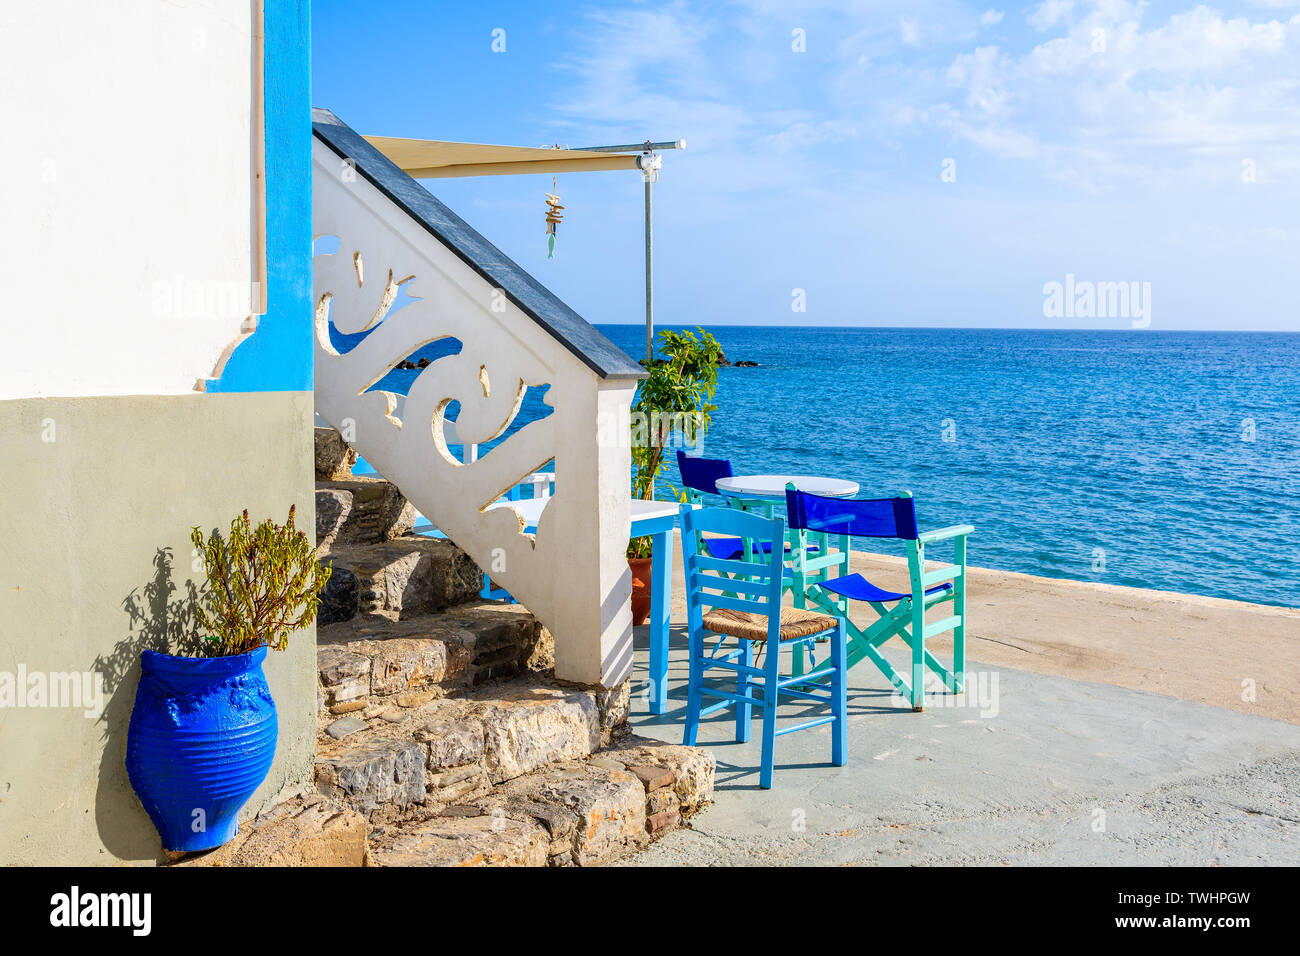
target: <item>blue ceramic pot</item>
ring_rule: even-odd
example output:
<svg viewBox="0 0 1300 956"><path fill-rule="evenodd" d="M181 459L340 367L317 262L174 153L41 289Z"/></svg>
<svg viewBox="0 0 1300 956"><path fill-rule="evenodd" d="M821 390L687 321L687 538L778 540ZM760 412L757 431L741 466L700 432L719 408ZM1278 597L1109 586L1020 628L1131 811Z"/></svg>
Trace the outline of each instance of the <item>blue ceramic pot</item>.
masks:
<svg viewBox="0 0 1300 956"><path fill-rule="evenodd" d="M238 812L266 777L274 755L278 731L277 712L262 669L266 647L247 654L215 658L187 658L142 651L142 671L128 733L126 763L129 779L169 851L195 851L213 848L230 840L236 834Z"/></svg>

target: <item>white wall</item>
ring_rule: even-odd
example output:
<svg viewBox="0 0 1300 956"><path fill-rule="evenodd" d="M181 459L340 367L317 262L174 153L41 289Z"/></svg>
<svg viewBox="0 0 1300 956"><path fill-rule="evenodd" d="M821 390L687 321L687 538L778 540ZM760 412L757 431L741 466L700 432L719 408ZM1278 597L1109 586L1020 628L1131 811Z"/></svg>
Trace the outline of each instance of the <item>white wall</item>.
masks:
<svg viewBox="0 0 1300 956"><path fill-rule="evenodd" d="M5 4L0 31L0 70L6 145L0 152L0 180L5 229L0 230L0 271L5 287L0 316L6 346L0 350L0 400L25 397L187 393L211 371L260 298L261 198L253 170L260 169L261 87L261 5L255 0L195 0L184 4L143 0L47 0Z"/></svg>

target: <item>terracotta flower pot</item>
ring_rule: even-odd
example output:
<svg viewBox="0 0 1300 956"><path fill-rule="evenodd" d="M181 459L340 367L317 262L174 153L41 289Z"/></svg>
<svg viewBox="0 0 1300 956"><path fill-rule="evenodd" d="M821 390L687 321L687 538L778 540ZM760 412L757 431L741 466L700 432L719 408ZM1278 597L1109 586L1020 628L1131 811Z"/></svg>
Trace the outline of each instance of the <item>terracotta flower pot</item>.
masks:
<svg viewBox="0 0 1300 956"><path fill-rule="evenodd" d="M639 626L645 623L649 615L651 604L651 558L629 558L628 562L632 575L632 584L631 607L633 622L633 626Z"/></svg>

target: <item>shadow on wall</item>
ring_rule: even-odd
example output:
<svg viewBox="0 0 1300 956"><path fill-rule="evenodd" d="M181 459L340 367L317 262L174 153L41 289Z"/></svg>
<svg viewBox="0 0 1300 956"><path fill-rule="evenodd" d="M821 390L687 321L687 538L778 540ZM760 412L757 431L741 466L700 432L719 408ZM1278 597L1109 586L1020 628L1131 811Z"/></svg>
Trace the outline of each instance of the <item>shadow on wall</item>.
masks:
<svg viewBox="0 0 1300 956"><path fill-rule="evenodd" d="M618 638L606 657L605 670L608 675L620 674L630 678L634 670L634 633L629 612L627 628ZM603 599L600 612L602 628L627 606L632 587L632 573L630 567L626 567Z"/></svg>
<svg viewBox="0 0 1300 956"><path fill-rule="evenodd" d="M103 677L107 701L101 719L104 744L95 803L96 825L107 852L122 860L164 859L160 839L130 784L125 767L127 734L140 674L140 654L144 649L189 656L203 656L201 631L196 611L204 596L192 580L186 580L183 595L173 577L173 554L170 548L158 548L153 559L154 574L148 582L132 590L121 603L128 618L127 636L117 643L109 654L99 656L93 666Z"/></svg>

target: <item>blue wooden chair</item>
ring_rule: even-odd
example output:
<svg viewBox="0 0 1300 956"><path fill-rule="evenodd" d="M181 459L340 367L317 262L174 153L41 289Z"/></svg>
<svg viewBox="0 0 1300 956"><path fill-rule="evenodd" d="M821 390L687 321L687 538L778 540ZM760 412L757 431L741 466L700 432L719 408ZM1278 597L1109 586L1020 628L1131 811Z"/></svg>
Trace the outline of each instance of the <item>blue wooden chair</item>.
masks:
<svg viewBox="0 0 1300 956"><path fill-rule="evenodd" d="M938 674L948 689L959 693L964 682L966 613L966 538L975 528L964 524L924 533L917 530L914 501L909 491L896 498L861 500L825 497L801 492L787 484L787 509L792 532L801 546L810 536L820 541L821 553L810 556L799 546L793 572L795 593L804 593L807 604L844 617L849 635L847 663L850 668L865 657L872 661L917 711L924 710L924 676L926 666ZM850 536L903 540L906 549L910 584L908 592L895 592L877 587L858 573L849 573ZM910 680L906 679L881 655L879 647L898 635L911 649ZM925 647L926 639L951 630L953 634L953 669L950 673ZM954 562L926 571L925 545L947 540L954 541ZM871 606L879 618L864 631L848 619L849 601L861 601ZM928 625L924 619L927 610L951 601L952 614ZM795 651L792 671L797 674L803 669L799 650ZM810 581L813 574L823 574L822 580ZM837 568L843 573L827 578Z"/></svg>
<svg viewBox="0 0 1300 956"><path fill-rule="evenodd" d="M762 708L763 728L760 786L770 790L773 778L775 737L832 722L832 765L843 766L846 761L846 631L843 619L803 609L781 606L785 562L780 551L747 561L716 557L701 544L703 533L730 535L750 541L783 541L785 529L782 518L768 519L734 509L718 508L697 509L688 504L681 508L682 538L689 639L689 687L684 743L695 745L700 718L732 705L736 706L736 741L749 740L753 706ZM780 674L781 651L798 645L811 647L818 637L830 638L829 662L796 677ZM777 730L778 707L782 696L827 704L831 713ZM736 674L735 692L704 684L706 673L716 668ZM767 654L763 667L755 666L755 644ZM718 697L720 702L702 708L703 696Z"/></svg>

